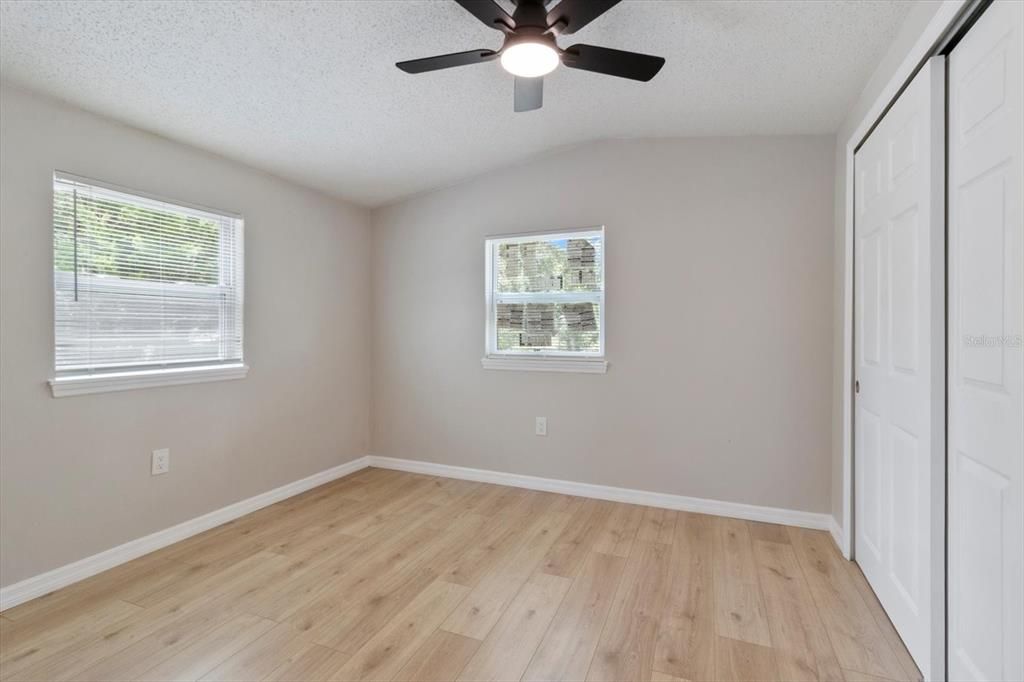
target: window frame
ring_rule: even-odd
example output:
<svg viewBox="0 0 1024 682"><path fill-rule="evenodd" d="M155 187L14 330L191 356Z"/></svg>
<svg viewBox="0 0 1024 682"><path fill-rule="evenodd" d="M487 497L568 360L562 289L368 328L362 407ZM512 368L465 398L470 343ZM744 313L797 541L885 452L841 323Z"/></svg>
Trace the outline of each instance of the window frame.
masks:
<svg viewBox="0 0 1024 682"><path fill-rule="evenodd" d="M484 369L600 373L607 372L606 326L607 322L605 299L607 286L606 275L607 235L604 225L487 236L485 240L485 324L484 355L481 362ZM496 293L495 249L502 244L576 238L581 236L600 237L602 243L600 264L601 288L600 292L564 292L553 295L549 292L505 294ZM526 303L532 301L551 302L553 297L568 302L593 302L599 305L600 314L599 337L599 351L586 351L533 350L523 349L498 351L497 346L497 305L500 299Z"/></svg>
<svg viewBox="0 0 1024 682"><path fill-rule="evenodd" d="M239 332L242 358L237 361L183 361L179 363L158 365L135 364L113 365L104 368L57 371L57 329L56 280L60 275L51 245L50 278L53 331L51 353L51 375L48 381L53 397L61 397L104 392L245 378L250 368L244 359L244 319L245 264L244 249L245 221L242 214L166 197L143 191L55 169L51 177L51 192L50 237L52 245L55 218L53 182L58 181L72 182L129 195L141 205L154 204L157 209L166 204L184 210L212 214L237 221L238 263L237 285L242 324ZM153 284L146 279L127 283L124 287L142 289Z"/></svg>

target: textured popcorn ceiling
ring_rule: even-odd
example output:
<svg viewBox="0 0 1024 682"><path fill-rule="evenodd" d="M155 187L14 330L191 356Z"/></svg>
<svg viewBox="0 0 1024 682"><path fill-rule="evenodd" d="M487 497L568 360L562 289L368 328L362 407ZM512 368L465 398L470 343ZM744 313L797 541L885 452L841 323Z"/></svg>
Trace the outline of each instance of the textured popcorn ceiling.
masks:
<svg viewBox="0 0 1024 682"><path fill-rule="evenodd" d="M512 78L495 62L412 77L393 67L396 61L476 48L498 48L501 38L455 4L444 0L403 0L251 2L182 0L135 2L3 0L0 12L0 77L135 126L227 156L361 204L377 205L465 178L553 148L602 138L814 133L834 132L891 40L911 3L898 1L762 0L693 2L627 0L577 34L562 38L562 46L583 42L665 56L668 63L654 80L646 84L561 68L546 79L544 109L519 115L512 112Z"/></svg>

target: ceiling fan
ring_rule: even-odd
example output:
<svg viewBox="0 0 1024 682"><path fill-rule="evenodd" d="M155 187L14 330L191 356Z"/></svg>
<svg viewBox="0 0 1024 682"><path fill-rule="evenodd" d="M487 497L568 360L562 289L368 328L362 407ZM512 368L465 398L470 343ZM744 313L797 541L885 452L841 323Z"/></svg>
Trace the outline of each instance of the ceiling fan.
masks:
<svg viewBox="0 0 1024 682"><path fill-rule="evenodd" d="M556 37L576 32L617 4L621 0L561 0L553 5L553 0L513 0L516 7L511 16L493 0L454 0L486 25L505 34L504 43L498 51L482 49L399 62L395 65L400 69L412 74L491 61L498 58L503 68L515 76L514 91L514 111L519 112L538 109L542 106L543 90L543 76L554 70L558 65L647 82L652 79L665 63L664 58L578 43L562 50L557 44Z"/></svg>

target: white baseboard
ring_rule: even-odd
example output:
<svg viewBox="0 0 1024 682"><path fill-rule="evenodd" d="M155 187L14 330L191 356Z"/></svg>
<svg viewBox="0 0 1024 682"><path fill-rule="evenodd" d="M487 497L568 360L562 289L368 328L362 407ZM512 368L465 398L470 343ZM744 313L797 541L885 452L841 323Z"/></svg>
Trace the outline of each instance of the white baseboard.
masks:
<svg viewBox="0 0 1024 682"><path fill-rule="evenodd" d="M0 589L0 611L4 610L84 579L252 512L367 467L369 458L364 456L344 464L334 467L154 533Z"/></svg>
<svg viewBox="0 0 1024 682"><path fill-rule="evenodd" d="M828 529L837 547L838 551L848 559L845 548L846 546L843 529L837 521L834 516L829 516L829 524Z"/></svg>
<svg viewBox="0 0 1024 682"><path fill-rule="evenodd" d="M421 461L369 455L365 456L222 508L193 519L0 589L0 611L4 610L69 585L257 510L370 466L457 479L476 481L605 500L830 531L840 547L841 531L831 515L615 487L447 465Z"/></svg>
<svg viewBox="0 0 1024 682"><path fill-rule="evenodd" d="M829 530L832 517L827 514L752 505L631 489L514 474L413 460L370 455L368 465L375 467L538 490L626 503L693 512L821 530Z"/></svg>

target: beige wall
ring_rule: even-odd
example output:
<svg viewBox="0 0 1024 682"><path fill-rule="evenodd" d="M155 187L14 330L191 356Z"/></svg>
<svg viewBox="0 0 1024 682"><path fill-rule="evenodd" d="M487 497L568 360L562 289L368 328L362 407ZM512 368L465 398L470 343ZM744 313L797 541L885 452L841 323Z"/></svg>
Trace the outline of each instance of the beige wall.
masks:
<svg viewBox="0 0 1024 682"><path fill-rule="evenodd" d="M815 512L829 511L832 310L834 137L783 137L621 141L593 144L549 156L373 212L373 367L372 450L374 454ZM504 372L480 368L484 332L483 243L485 235L600 224L607 228L607 342L610 371L605 375ZM547 438L533 436L534 416L549 418Z"/></svg>
<svg viewBox="0 0 1024 682"><path fill-rule="evenodd" d="M832 449L831 512L838 524L842 525L844 513L842 506L843 464L842 420L844 363L843 358L843 283L845 276L845 254L846 144L933 17L944 2L937 0L918 0L907 15L893 43L882 59L860 95L852 104L848 115L836 136L835 159L835 215L833 302L833 331Z"/></svg>
<svg viewBox="0 0 1024 682"><path fill-rule="evenodd" d="M0 584L7 585L363 455L367 449L369 374L369 213L206 153L5 87L0 92L0 491ZM53 364L51 178L55 168L183 200L239 212L245 216L245 354L252 371L242 380L53 399L46 384ZM154 478L148 473L151 449L171 448L171 473Z"/></svg>
<svg viewBox="0 0 1024 682"><path fill-rule="evenodd" d="M13 583L368 453L816 512L829 510L833 249L832 235L834 139L821 136L599 142L548 156L373 212L367 212L212 155L5 86L0 92L0 433L0 585ZM240 212L246 217L246 359L253 369L245 380L53 399L45 383L52 370L51 173L56 168L165 196ZM483 343L483 237L490 234L601 224L608 228L608 375L484 371L479 364ZM151 478L148 453L163 446L172 450L171 474ZM549 418L549 437L533 436L533 417Z"/></svg>

